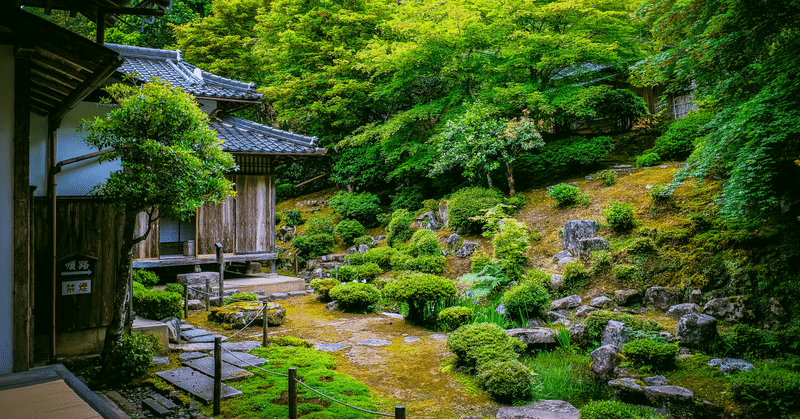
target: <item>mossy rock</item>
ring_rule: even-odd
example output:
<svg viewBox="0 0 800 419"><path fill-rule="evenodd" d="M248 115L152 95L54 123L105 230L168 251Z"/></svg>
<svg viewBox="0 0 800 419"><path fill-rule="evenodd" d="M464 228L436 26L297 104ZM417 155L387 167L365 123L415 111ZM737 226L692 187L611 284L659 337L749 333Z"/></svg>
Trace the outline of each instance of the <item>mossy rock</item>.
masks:
<svg viewBox="0 0 800 419"><path fill-rule="evenodd" d="M220 307L212 308L208 316L209 320L223 324L226 329L240 329L244 327L252 321L251 326L256 325L263 326L263 316L261 313L262 304L255 302L237 302ZM278 326L282 325L285 319L286 309L275 303L268 303L267 312L268 326Z"/></svg>

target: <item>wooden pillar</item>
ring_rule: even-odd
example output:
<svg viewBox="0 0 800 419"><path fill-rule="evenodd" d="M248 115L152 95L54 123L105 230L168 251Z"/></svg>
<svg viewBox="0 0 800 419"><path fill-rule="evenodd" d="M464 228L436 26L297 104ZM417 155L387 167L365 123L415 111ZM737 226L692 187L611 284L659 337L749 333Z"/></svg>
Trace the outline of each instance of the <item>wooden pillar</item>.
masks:
<svg viewBox="0 0 800 419"><path fill-rule="evenodd" d="M97 15L96 30L96 43L100 45L104 45L105 31L105 13L102 9L98 11Z"/></svg>
<svg viewBox="0 0 800 419"><path fill-rule="evenodd" d="M58 257L57 251L57 175L60 169L57 165L57 130L60 125L61 121L49 119L49 148L50 155L48 195L50 201L49 216L51 248L50 247L51 255L50 277L51 283L51 323L49 353L51 359L54 359L56 354L56 339L57 335L56 326L56 314L57 290L58 286L56 262Z"/></svg>
<svg viewBox="0 0 800 419"><path fill-rule="evenodd" d="M275 253L276 231L275 221L276 207L276 176L274 172L272 158L268 162L268 173L266 177L267 195L267 251L271 253ZM276 273L276 260L270 260L270 273Z"/></svg>
<svg viewBox="0 0 800 419"><path fill-rule="evenodd" d="M30 156L30 125L31 57L34 49L18 47L15 54L14 122L13 215L13 246L14 250L13 269L14 340L13 345L13 368L15 372L26 371L30 368L32 343L31 302L31 266L32 262L30 240L31 223Z"/></svg>

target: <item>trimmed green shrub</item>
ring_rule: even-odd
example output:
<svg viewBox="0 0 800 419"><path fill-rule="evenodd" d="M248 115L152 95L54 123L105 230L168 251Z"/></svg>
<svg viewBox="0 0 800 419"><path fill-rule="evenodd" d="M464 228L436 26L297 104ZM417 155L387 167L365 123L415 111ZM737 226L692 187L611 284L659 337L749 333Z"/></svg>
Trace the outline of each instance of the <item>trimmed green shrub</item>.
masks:
<svg viewBox="0 0 800 419"><path fill-rule="evenodd" d="M153 356L160 350L161 343L157 334L145 334L134 332L128 335L123 335L121 339L120 346L117 350L111 352L112 361L109 363L114 367L108 372L112 377L125 378L141 375L151 366Z"/></svg>
<svg viewBox="0 0 800 419"><path fill-rule="evenodd" d="M331 275L336 278L341 282L360 281L372 282L376 278L384 272L376 263L368 262L360 265L341 265L337 268L331 270Z"/></svg>
<svg viewBox="0 0 800 419"><path fill-rule="evenodd" d="M350 219L359 221L366 226L370 226L376 224L376 216L381 212L380 201L376 195L366 192L362 193L346 192L342 191L330 198L328 202L329 207L334 209L346 219Z"/></svg>
<svg viewBox="0 0 800 419"><path fill-rule="evenodd" d="M359 265L363 264L367 262L365 255L360 253L351 253L353 254L346 255L344 260L346 264L353 265Z"/></svg>
<svg viewBox="0 0 800 419"><path fill-rule="evenodd" d="M134 269L132 272L132 277L133 281L142 284L145 288L150 289L158 283L159 279L158 275L151 271L144 269Z"/></svg>
<svg viewBox="0 0 800 419"><path fill-rule="evenodd" d="M133 296L133 307L137 314L145 318L152 319L162 319L168 317L184 318L183 305L183 299L181 294L166 291L145 289L134 289Z"/></svg>
<svg viewBox="0 0 800 419"><path fill-rule="evenodd" d="M714 118L714 114L707 112L691 112L683 118L677 120L670 125L666 132L655 140L654 147L650 151L656 153L664 159L682 160L688 157L694 150L694 144L696 140L704 135L704 127Z"/></svg>
<svg viewBox="0 0 800 419"><path fill-rule="evenodd" d="M170 292L176 293L182 295L183 295L184 291L184 289L183 285L176 283L167 283L165 287L165 291Z"/></svg>
<svg viewBox="0 0 800 419"><path fill-rule="evenodd" d="M795 412L800 404L800 363L796 357L790 362L777 362L759 367L750 372L731 375L728 379L727 388L734 399L748 403L760 413L770 413L766 417L784 417L784 413Z"/></svg>
<svg viewBox="0 0 800 419"><path fill-rule="evenodd" d="M304 235L312 235L325 234L332 235L334 232L334 228L331 217L314 216L305 223Z"/></svg>
<svg viewBox="0 0 800 419"><path fill-rule="evenodd" d="M578 204L588 205L589 201L587 196L581 192L579 188L569 184L561 183L553 186L549 189L547 191L548 196L556 201L557 207L564 208L572 207Z"/></svg>
<svg viewBox="0 0 800 419"><path fill-rule="evenodd" d="M398 275L394 282L387 284L383 290L384 295L389 299L399 302L403 302L407 303L409 312L408 316L411 321L419 321L423 319L426 304L431 301L437 301L443 298L453 297L456 293L456 288L454 283L450 280L446 278L430 274L418 273L408 273Z"/></svg>
<svg viewBox="0 0 800 419"><path fill-rule="evenodd" d="M506 291L502 296L501 301L506 307L506 315L510 318L523 321L537 316L550 305L550 300L548 291L542 285L532 282L523 282L523 283L513 287Z"/></svg>
<svg viewBox="0 0 800 419"><path fill-rule="evenodd" d="M461 326L447 337L447 348L455 354L459 365L469 370L475 369L484 363L516 360L519 354L524 351L525 345L518 339L509 337L503 328L493 323L474 323Z"/></svg>
<svg viewBox="0 0 800 419"><path fill-rule="evenodd" d="M284 184L276 184L276 202L279 203L284 201L290 198L297 196L296 190L293 184L288 183Z"/></svg>
<svg viewBox="0 0 800 419"><path fill-rule="evenodd" d="M387 227L391 220L392 214L390 213L381 213L376 216L376 218L377 222L380 227Z"/></svg>
<svg viewBox="0 0 800 419"><path fill-rule="evenodd" d="M647 167L656 165L661 162L661 158L658 153L653 152L644 154L636 158L636 167Z"/></svg>
<svg viewBox="0 0 800 419"><path fill-rule="evenodd" d="M372 247L373 239L373 237L368 235L363 235L361 236L356 238L353 242L354 246L367 245L368 247Z"/></svg>
<svg viewBox="0 0 800 419"><path fill-rule="evenodd" d="M297 250L300 255L313 258L330 253L335 245L335 240L333 236L329 234L316 234L311 236L306 235L300 236L292 240L292 244Z"/></svg>
<svg viewBox="0 0 800 419"><path fill-rule="evenodd" d="M399 252L395 249L390 247L376 247L378 248L369 249L364 255L364 262L371 262L375 263L382 268L384 272L392 269L392 257Z"/></svg>
<svg viewBox="0 0 800 419"><path fill-rule="evenodd" d="M438 236L432 230L424 229L420 229L412 234L411 242L412 250L415 256L432 255L441 255L441 250L439 244Z"/></svg>
<svg viewBox="0 0 800 419"><path fill-rule="evenodd" d="M664 343L649 339L637 339L624 344L622 350L622 352L629 361L637 368L645 367L649 367L655 370L668 370L673 368L675 363L675 358L679 349L676 344Z"/></svg>
<svg viewBox="0 0 800 419"><path fill-rule="evenodd" d="M504 270L509 278L516 280L521 276L523 267L527 261L526 252L530 244L530 238L527 227L524 223L509 218L501 221L499 231L492 237L492 242L494 249L494 257L500 260L503 264Z"/></svg>
<svg viewBox="0 0 800 419"><path fill-rule="evenodd" d="M402 243L408 241L412 235L411 224L414 220L413 215L408 211L404 209L401 209L396 211L392 214L391 219L386 229L387 235L386 241L389 246L393 246L398 243Z"/></svg>
<svg viewBox="0 0 800 419"><path fill-rule="evenodd" d="M474 317L472 308L460 306L449 307L442 310L438 316L439 322L444 324L447 330L454 330L463 325L471 322Z"/></svg>
<svg viewBox="0 0 800 419"><path fill-rule="evenodd" d="M311 281L310 285L319 299L324 302L327 302L331 300L330 295L330 290L337 286L341 284L341 282L334 278L319 278Z"/></svg>
<svg viewBox="0 0 800 419"><path fill-rule="evenodd" d="M364 235L366 229L359 221L346 219L339 222L334 229L334 234L342 238L342 241L347 245L351 245L356 238Z"/></svg>
<svg viewBox="0 0 800 419"><path fill-rule="evenodd" d="M472 217L481 216L489 209L495 206L501 202L499 193L496 191L478 187L468 187L455 192L449 200L448 205L449 226L456 232L463 235L476 234L480 233L484 223L479 220L473 220Z"/></svg>
<svg viewBox="0 0 800 419"><path fill-rule="evenodd" d="M397 259L393 259L398 263L392 265L398 265L403 267L399 269L415 271L432 274L440 274L445 272L446 257L440 254L438 255L426 255L407 259L401 262Z"/></svg>
<svg viewBox="0 0 800 419"><path fill-rule="evenodd" d="M230 297L225 299L224 302L226 305L235 302L240 302L237 300L248 301L257 301L258 299L257 294L250 292L242 292L238 293L233 293Z"/></svg>
<svg viewBox="0 0 800 419"><path fill-rule="evenodd" d="M592 175L592 179L600 180L603 186L608 187L612 186L617 183L618 175L617 171L613 170L602 170Z"/></svg>
<svg viewBox="0 0 800 419"><path fill-rule="evenodd" d="M371 306L377 303L380 299L380 291L374 285L355 282L348 282L336 286L331 289L329 293L331 299L338 301L338 307L344 311L365 311Z"/></svg>
<svg viewBox="0 0 800 419"><path fill-rule="evenodd" d="M636 226L637 223L632 204L610 202L603 212L607 223L612 229L612 230L620 232L629 230Z"/></svg>
<svg viewBox="0 0 800 419"><path fill-rule="evenodd" d="M495 399L502 402L512 402L515 400L529 400L531 397L532 390L538 375L534 373L524 365L516 359L501 361L491 362L479 368L478 380L490 395Z"/></svg>
<svg viewBox="0 0 800 419"><path fill-rule="evenodd" d="M514 195L504 199L504 204L512 206L517 210L521 209L523 207L528 203L524 196L520 193Z"/></svg>
<svg viewBox="0 0 800 419"><path fill-rule="evenodd" d="M476 274L482 271L485 267L487 265L491 262L491 258L486 252L480 251L473 254L471 264L471 272Z"/></svg>
<svg viewBox="0 0 800 419"><path fill-rule="evenodd" d="M414 259L411 255L402 252L398 252L391 257L391 266L394 271L400 271L411 270L407 266L409 261Z"/></svg>
<svg viewBox="0 0 800 419"><path fill-rule="evenodd" d="M593 401L580 408L580 415L581 419L665 419L668 417L654 413L652 409L644 406L640 406L632 405L617 401L608 401Z"/></svg>
<svg viewBox="0 0 800 419"><path fill-rule="evenodd" d="M540 285L546 288L550 286L551 274L536 269L532 269L526 273L521 282L533 284Z"/></svg>
<svg viewBox="0 0 800 419"><path fill-rule="evenodd" d="M566 290L574 291L578 290L587 284L590 278L590 273L586 270L581 262L577 261L571 261L564 266L563 277L562 276L563 285Z"/></svg>
<svg viewBox="0 0 800 419"><path fill-rule="evenodd" d="M302 215L301 211L297 209L283 209L283 213L285 217L285 225L290 226L298 226L303 224Z"/></svg>

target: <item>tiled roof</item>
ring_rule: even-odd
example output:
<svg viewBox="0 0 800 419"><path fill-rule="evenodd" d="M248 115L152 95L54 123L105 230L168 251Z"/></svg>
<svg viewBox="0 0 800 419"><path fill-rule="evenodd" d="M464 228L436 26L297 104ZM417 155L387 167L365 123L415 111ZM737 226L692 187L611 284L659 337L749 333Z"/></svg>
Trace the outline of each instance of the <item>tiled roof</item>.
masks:
<svg viewBox="0 0 800 419"><path fill-rule="evenodd" d="M324 154L326 150L317 147L318 138L301 135L278 129L251 121L223 114L218 113L209 117L209 127L216 130L218 138L224 141L223 149L228 152L237 153L272 154L278 155L287 154Z"/></svg>
<svg viewBox="0 0 800 419"><path fill-rule="evenodd" d="M260 100L264 95L257 93L254 83L246 83L218 76L203 70L183 61L180 50L165 50L115 44L105 44L105 46L119 53L124 62L118 71L127 74L135 74L146 80L156 76L170 83L197 97L204 97L225 100Z"/></svg>

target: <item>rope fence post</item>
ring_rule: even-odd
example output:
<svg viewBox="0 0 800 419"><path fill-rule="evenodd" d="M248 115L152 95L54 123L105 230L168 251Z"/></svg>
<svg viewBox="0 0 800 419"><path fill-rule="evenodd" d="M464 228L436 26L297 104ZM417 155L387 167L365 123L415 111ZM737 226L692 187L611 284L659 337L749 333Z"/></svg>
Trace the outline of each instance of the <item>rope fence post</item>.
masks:
<svg viewBox="0 0 800 419"><path fill-rule="evenodd" d="M263 305L263 322L262 343L262 347L268 347L268 302L264 300Z"/></svg>
<svg viewBox="0 0 800 419"><path fill-rule="evenodd" d="M296 370L295 366L288 369L288 395L289 419L297 419L297 391Z"/></svg>
<svg viewBox="0 0 800 419"><path fill-rule="evenodd" d="M189 295L188 288L189 286L188 281L184 287L183 294L184 300L183 304L184 312L184 318L188 318L188 293Z"/></svg>
<svg viewBox="0 0 800 419"><path fill-rule="evenodd" d="M404 406L395 406L395 419L406 419L406 415L405 408Z"/></svg>
<svg viewBox="0 0 800 419"><path fill-rule="evenodd" d="M213 409L214 415L219 415L221 411L221 374L222 366L221 355L222 351L221 344L221 337L217 336L214 341L215 351L214 360L215 364L214 381L214 404Z"/></svg>
<svg viewBox="0 0 800 419"><path fill-rule="evenodd" d="M215 244L216 250L216 263L218 264L219 274L219 296L221 303L224 299L224 265L223 246L220 242Z"/></svg>
<svg viewBox="0 0 800 419"><path fill-rule="evenodd" d="M210 282L209 278L206 278L205 289L206 287L205 294L205 303L206 311L210 311L210 295L211 291L210 286Z"/></svg>

